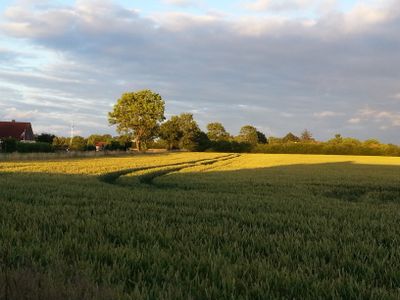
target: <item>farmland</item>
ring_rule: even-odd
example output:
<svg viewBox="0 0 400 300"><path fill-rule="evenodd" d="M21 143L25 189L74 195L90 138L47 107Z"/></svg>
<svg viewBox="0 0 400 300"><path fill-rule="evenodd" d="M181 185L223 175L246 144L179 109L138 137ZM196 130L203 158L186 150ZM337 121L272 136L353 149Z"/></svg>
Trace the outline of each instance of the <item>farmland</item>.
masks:
<svg viewBox="0 0 400 300"><path fill-rule="evenodd" d="M400 293L400 158L385 157L205 153L169 153L118 157L80 158L0 162L0 298L19 299L29 298L42 299L245 299L296 298L399 299Z"/></svg>

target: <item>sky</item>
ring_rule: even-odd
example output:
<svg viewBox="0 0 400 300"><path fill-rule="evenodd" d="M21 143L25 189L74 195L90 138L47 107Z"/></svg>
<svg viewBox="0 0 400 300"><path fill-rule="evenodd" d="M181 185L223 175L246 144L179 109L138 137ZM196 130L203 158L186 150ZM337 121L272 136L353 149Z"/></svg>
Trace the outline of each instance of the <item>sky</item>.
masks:
<svg viewBox="0 0 400 300"><path fill-rule="evenodd" d="M108 125L107 115L123 92L150 89L160 94L166 102L166 117L188 111L192 113L203 130L209 122L221 122L231 134L237 134L241 126L251 124L269 136L282 136L289 132L299 134L305 129L310 130L317 139L326 140L338 133L360 139L377 138L384 142L400 144L400 1L389 0L170 0L1 0L0 5L0 120L30 121L36 133L45 132L68 136L72 121L77 134L85 136L96 133L116 133L114 127Z"/></svg>

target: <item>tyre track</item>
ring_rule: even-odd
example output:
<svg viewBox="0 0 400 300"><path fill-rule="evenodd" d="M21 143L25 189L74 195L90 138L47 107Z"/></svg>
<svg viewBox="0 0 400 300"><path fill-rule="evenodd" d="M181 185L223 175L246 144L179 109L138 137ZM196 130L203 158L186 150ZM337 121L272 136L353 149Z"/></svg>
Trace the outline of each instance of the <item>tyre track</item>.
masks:
<svg viewBox="0 0 400 300"><path fill-rule="evenodd" d="M195 160L184 162L180 162L176 163L153 166L140 167L125 169L100 175L98 178L101 181L105 183L112 184L116 184L116 181L122 176L141 171L144 171L154 169L172 167L176 166L180 166L189 164L196 165L196 163L200 163L205 162L211 160L208 158L206 159ZM230 157L235 154L228 154L230 155L225 155L219 156L212 160L214 160L223 159L229 157Z"/></svg>
<svg viewBox="0 0 400 300"><path fill-rule="evenodd" d="M224 161L231 160L240 156L236 154L232 154L221 158L214 159L210 159L207 161L193 163L189 163L182 166L179 166L162 170L157 170L157 171L138 176L138 179L140 183L147 184L153 184L153 180L158 177L164 176L169 174L175 172L188 168L195 167L193 166L210 165Z"/></svg>

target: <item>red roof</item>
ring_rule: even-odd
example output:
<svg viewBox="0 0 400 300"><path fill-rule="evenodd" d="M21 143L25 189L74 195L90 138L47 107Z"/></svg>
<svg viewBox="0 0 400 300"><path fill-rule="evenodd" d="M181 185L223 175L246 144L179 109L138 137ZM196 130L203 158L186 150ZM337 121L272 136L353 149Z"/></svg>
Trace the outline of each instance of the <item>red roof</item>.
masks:
<svg viewBox="0 0 400 300"><path fill-rule="evenodd" d="M11 122L0 122L0 138L14 138L18 140L34 140L34 137L31 125L31 123L25 122L17 122L13 121Z"/></svg>
<svg viewBox="0 0 400 300"><path fill-rule="evenodd" d="M96 141L95 146L103 147L107 145L107 143L105 142L97 142Z"/></svg>

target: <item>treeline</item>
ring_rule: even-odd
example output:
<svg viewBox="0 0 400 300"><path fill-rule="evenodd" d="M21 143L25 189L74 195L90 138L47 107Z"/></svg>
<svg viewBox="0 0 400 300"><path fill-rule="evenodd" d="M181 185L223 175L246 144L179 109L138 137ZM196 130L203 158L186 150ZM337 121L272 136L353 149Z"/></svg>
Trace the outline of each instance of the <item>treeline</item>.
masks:
<svg viewBox="0 0 400 300"><path fill-rule="evenodd" d="M316 141L308 130L304 130L299 138L291 132L281 138L271 137L267 139L264 133L257 130L254 126L248 125L242 127L238 136L233 136L227 132L221 123L211 123L207 125L207 132L201 131L190 112L171 117L167 122L164 115L165 103L160 95L149 90L140 90L142 91L124 93L117 101L109 115L109 124L117 126L117 131L121 133L130 133L138 151L151 147L163 146L167 149L183 149L191 151L245 152L272 153L337 154L368 155L400 155L400 150L399 146L382 144L376 140L370 140L362 142L352 138L343 138L339 135L326 142Z"/></svg>
<svg viewBox="0 0 400 300"><path fill-rule="evenodd" d="M400 147L393 144L384 144L375 139L370 139L363 141L353 138L343 138L341 135L337 134L334 138L324 142L314 140L304 140L284 142L282 139L277 139L271 138L269 143L265 145L258 145L253 148L252 152L259 153L271 153L294 154L314 154L337 155L356 155L379 156L400 156Z"/></svg>
<svg viewBox="0 0 400 300"><path fill-rule="evenodd" d="M132 146L131 137L125 135L113 137L109 134L99 135L98 134L92 135L86 138L81 136L75 136L71 139L70 137L62 137L47 133L43 133L35 136L35 142L27 142L19 141L10 138L3 140L1 150L6 153L18 152L21 153L49 153L59 151L93 151L97 150L108 151L128 151ZM96 150L96 145L99 147Z"/></svg>
<svg viewBox="0 0 400 300"><path fill-rule="evenodd" d="M30 143L17 141L17 140L12 138L8 138L0 141L1 143L0 152L7 153L19 152L20 153L45 153L52 152L54 151L53 147L51 143L44 142L40 142Z"/></svg>
<svg viewBox="0 0 400 300"><path fill-rule="evenodd" d="M95 134L86 138L79 136L74 136L72 139L68 137L60 137L54 136L54 137L51 143L54 150L59 151L93 151L97 150L112 151L126 151L130 149L132 145L131 137L124 135L114 137L108 134L101 135ZM95 149L97 145L99 148Z"/></svg>
<svg viewBox="0 0 400 300"><path fill-rule="evenodd" d="M184 113L173 117L161 124L151 137L142 140L142 150L155 149L219 152L289 154L316 154L341 155L400 156L400 147L393 144L384 144L375 139L370 139L363 141L353 138L346 138L338 134L330 140L324 142L315 140L310 131L304 130L299 137L290 132L283 137L268 137L252 125L243 126L237 136L231 135L220 122L208 123L205 132L200 129L192 114ZM35 137L36 143L27 143L9 139L3 141L4 146L3 152L18 152L22 153L68 151L93 151L97 150L108 151L128 151L137 148L131 135L112 136L108 134L100 135L96 134L88 137L76 136L72 139L68 137L60 137L52 134L44 133Z"/></svg>
<svg viewBox="0 0 400 300"><path fill-rule="evenodd" d="M266 137L262 132L258 131L255 127L248 125L242 127L238 136L233 136L227 132L223 125L217 122L208 124L206 133L202 131L194 119L192 114L188 113L183 113L177 116L173 116L168 120L161 124L157 131L155 142L150 142L149 145L157 147L163 147L169 150L205 151L226 152L251 152L255 146L269 143Z"/></svg>
<svg viewBox="0 0 400 300"><path fill-rule="evenodd" d="M12 140L4 140L2 146L3 151L12 152L90 151L101 150L118 151L126 151L134 148L138 151L144 151L150 148L164 148L168 150L177 150L196 151L266 153L330 154L347 155L367 155L400 156L400 147L392 144L383 144L373 139L362 141L352 138L344 138L339 134L330 140L323 142L315 140L309 130L304 130L299 137L290 132L283 137L268 137L252 125L243 126L237 136L231 135L220 122L208 123L206 132L202 131L190 113L184 113L173 116L166 120L164 114L165 104L160 95L149 90L144 90L135 92L124 93L114 106L112 111L108 115L110 125L115 125L120 136L113 137L109 135L92 135L86 138L78 136L72 138L60 137L49 134L42 134L36 137L37 143L25 143Z"/></svg>
<svg viewBox="0 0 400 300"><path fill-rule="evenodd" d="M163 123L159 129L158 142L149 144L152 145L163 146L167 149L183 149L195 151L236 152L258 153L309 154L344 155L361 155L384 156L400 156L400 147L393 144L385 144L375 139L370 139L363 141L354 138L344 137L337 133L332 139L324 142L316 140L310 131L304 130L299 137L290 132L282 137L268 137L253 126L249 125L243 126L240 130L239 135L234 136L227 132L223 125L217 122L208 124L206 132L202 132L191 114L182 114L179 116L174 116L169 120Z"/></svg>

